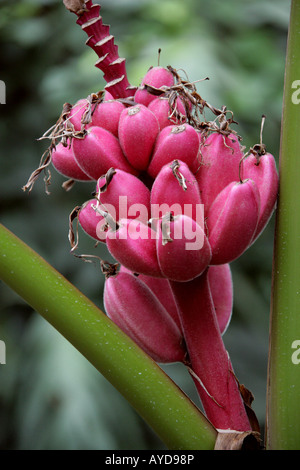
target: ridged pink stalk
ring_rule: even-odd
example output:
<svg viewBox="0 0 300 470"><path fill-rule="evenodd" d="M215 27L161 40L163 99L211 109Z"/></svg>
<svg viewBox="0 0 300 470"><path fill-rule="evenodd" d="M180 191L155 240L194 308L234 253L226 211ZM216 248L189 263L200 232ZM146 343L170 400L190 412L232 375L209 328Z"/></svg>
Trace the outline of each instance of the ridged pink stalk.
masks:
<svg viewBox="0 0 300 470"><path fill-rule="evenodd" d="M251 427L232 367L228 354L223 343L214 308L208 280L207 270L203 275L186 283L170 281L171 286L177 303L192 370L192 376L196 386L207 417L216 428L221 430L250 431Z"/></svg>
<svg viewBox="0 0 300 470"><path fill-rule="evenodd" d="M125 59L119 57L118 48L114 43L114 37L110 34L110 30L108 25L103 24L100 14L100 5L94 3L90 0L81 2L81 6L73 9L69 0L64 0L66 7L78 16L77 22L89 37L85 43L95 51L99 58L95 65L98 68L104 73L104 78L107 83L105 89L108 90L115 99L130 97L134 95L136 88L131 86L128 80L125 65Z"/></svg>

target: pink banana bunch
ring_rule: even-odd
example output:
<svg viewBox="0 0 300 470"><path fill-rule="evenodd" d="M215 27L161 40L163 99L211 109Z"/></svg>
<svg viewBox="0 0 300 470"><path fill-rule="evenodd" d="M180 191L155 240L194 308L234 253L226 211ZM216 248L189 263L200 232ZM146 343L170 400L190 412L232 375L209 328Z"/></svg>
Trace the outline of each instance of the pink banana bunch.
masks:
<svg viewBox="0 0 300 470"><path fill-rule="evenodd" d="M100 6L84 0L65 1L66 6L78 16L77 22L88 35L87 43L98 55L96 66L103 71L107 83L105 90L78 101L74 106L66 104L53 132L47 157L25 188L30 188L39 171L45 169L51 161L56 170L73 181L94 182L94 197L75 209L70 220L77 217L82 230L97 241L105 242L109 252L120 265L120 270L106 275L104 301L107 315L157 362L182 362L189 368L208 418L217 429L250 430L256 425L250 423L233 369L222 339L231 317L233 288L229 263L241 256L253 243L265 227L275 208L278 188L278 175L274 157L266 151L262 141L245 154L239 136L232 130L233 114L225 108L215 109L197 93L195 84L181 78L174 68L157 66L149 68L139 87L131 87L127 78L124 59L119 58L113 37L99 15ZM212 121L204 120L204 111L207 107L217 117Z"/></svg>

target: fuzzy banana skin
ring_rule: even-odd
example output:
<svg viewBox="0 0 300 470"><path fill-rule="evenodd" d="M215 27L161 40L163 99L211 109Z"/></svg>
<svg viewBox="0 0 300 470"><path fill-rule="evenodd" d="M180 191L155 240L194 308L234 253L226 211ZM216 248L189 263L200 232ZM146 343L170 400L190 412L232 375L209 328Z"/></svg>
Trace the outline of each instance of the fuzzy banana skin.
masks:
<svg viewBox="0 0 300 470"><path fill-rule="evenodd" d="M208 270L208 280L211 293L216 314L217 319L222 336L226 331L231 319L233 306L233 285L230 264L225 264L221 265L210 266Z"/></svg>
<svg viewBox="0 0 300 470"><path fill-rule="evenodd" d="M250 155L244 160L242 169L243 173L243 178L250 178L256 183L260 196L260 208L258 224L251 243L253 243L262 232L266 226L275 208L278 194L279 178L274 157L269 153L265 153L265 154L257 158L254 155Z"/></svg>
<svg viewBox="0 0 300 470"><path fill-rule="evenodd" d="M126 159L123 153L118 140L112 133L98 126L94 126L87 129L85 137L72 139L72 146L75 158L81 169L89 176L93 179L97 179L108 171L112 167L121 169L130 173L137 174L137 171L133 169Z"/></svg>
<svg viewBox="0 0 300 470"><path fill-rule="evenodd" d="M161 363L182 362L185 360L186 352L184 346L182 335L179 328L147 285L132 274L120 272L118 274L107 279L105 283L104 296L104 304L108 316L127 334L146 352L156 361Z"/></svg>
<svg viewBox="0 0 300 470"><path fill-rule="evenodd" d="M260 206L260 199L258 190L253 180L247 180L239 183L231 182L217 197L211 207L207 219L207 229L208 237L212 252L211 264L225 264L234 260L240 256L248 247L255 232L258 221Z"/></svg>
<svg viewBox="0 0 300 470"><path fill-rule="evenodd" d="M140 104L124 109L120 117L118 131L120 144L125 155L130 164L136 169L140 171L146 170L149 164L155 142L158 134L160 130L158 121L153 113L145 106Z"/></svg>
<svg viewBox="0 0 300 470"><path fill-rule="evenodd" d="M213 202L221 191L231 182L239 180L239 165L243 155L238 139L234 134L228 136L224 136L218 133L214 133L207 137L200 147L200 163L199 170L196 174L196 178L198 182L202 201L204 205L206 216Z"/></svg>
<svg viewBox="0 0 300 470"><path fill-rule="evenodd" d="M157 277L164 277L158 263L156 251L156 240L157 234L149 227L135 219L120 219L118 231L108 230L106 240L108 249L113 257L121 264L130 270L137 273Z"/></svg>
<svg viewBox="0 0 300 470"><path fill-rule="evenodd" d="M184 214L191 217L203 226L204 222L203 209L201 202L200 194L196 179L186 163L179 160L175 160L171 163L166 165L161 169L154 182L151 191L151 208L152 212L151 216L154 220L158 217L163 217L166 213L171 211L174 216Z"/></svg>
<svg viewBox="0 0 300 470"><path fill-rule="evenodd" d="M179 126L172 125L165 127L159 134L157 138L153 153L153 155L147 170L151 177L155 178L163 166L176 159L183 161L190 167L192 171L199 165L197 158L200 144L197 132L190 124L183 124Z"/></svg>
<svg viewBox="0 0 300 470"><path fill-rule="evenodd" d="M150 191L142 181L135 176L122 170L112 168L107 174L98 179L96 186L96 193L98 198L101 203L101 208L108 211L117 222L120 218L137 218L146 224L150 216ZM113 175L109 178L108 174L112 174Z"/></svg>
<svg viewBox="0 0 300 470"><path fill-rule="evenodd" d="M160 227L159 234L157 240L157 253L159 265L164 276L171 280L179 281L183 282L191 280L202 274L209 264L211 259L211 250L206 236L202 228L192 219L183 215L174 218L174 220L167 223L165 229L167 233L167 238L165 239L164 229Z"/></svg>

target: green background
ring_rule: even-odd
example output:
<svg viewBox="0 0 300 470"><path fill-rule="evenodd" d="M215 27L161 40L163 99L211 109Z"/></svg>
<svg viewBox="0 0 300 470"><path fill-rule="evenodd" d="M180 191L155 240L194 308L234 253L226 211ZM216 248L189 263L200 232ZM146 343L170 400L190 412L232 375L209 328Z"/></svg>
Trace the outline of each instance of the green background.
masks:
<svg viewBox="0 0 300 470"><path fill-rule="evenodd" d="M38 163L49 142L36 140L57 120L64 102L73 102L103 88L105 84L99 71L94 66L96 54L85 46L86 36L76 24L76 17L65 10L61 0L0 1L0 79L6 83L6 104L0 106L0 204L1 222L27 243L102 308L103 277L97 265L85 263L71 255L68 239L68 216L73 207L90 198L95 185L88 183L76 184L68 194L61 187L64 178L52 170L51 195L46 195L42 176L29 195L21 189ZM209 76L210 80L197 84L198 92L216 108L226 104L240 124L236 128L247 148L258 142L262 113L267 116L264 131L264 143L278 161L286 40L290 5L289 1L180 0L103 0L101 12L104 22L110 24L121 56L127 58L127 70L131 84L138 85L149 66L157 64L158 48L162 49L160 64L185 70L190 80L196 80ZM0 449L161 449L163 445L115 389L50 326L7 287L0 283L0 339L6 342L6 365L0 365ZM232 263L235 295L232 322L224 337L237 377L255 396L254 407L263 431L264 427L274 216L270 224L255 244L238 260ZM193 383L183 367L176 364L163 367L192 399L198 402ZM79 253L94 253L107 259L106 251L80 232Z"/></svg>

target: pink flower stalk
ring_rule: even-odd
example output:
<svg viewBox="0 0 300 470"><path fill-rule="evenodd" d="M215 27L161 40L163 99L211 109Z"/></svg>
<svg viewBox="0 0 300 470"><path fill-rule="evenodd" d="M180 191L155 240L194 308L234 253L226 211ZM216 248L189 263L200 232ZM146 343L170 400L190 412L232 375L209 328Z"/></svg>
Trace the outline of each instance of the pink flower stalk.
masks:
<svg viewBox="0 0 300 470"><path fill-rule="evenodd" d="M215 312L208 279L208 272L202 275L187 283L171 282L171 286L175 295L182 324L183 332L191 363L192 375L208 418L218 430L231 429L237 431L243 431L252 430L243 404L229 357L222 340L220 330Z"/></svg>
<svg viewBox="0 0 300 470"><path fill-rule="evenodd" d="M131 87L127 78L124 59L120 59L113 37L99 15L100 6L84 0L65 0L65 5L78 16L77 22L88 35L87 43L98 55L97 67L101 69L107 82L106 90L79 101L73 106L66 104L51 136L51 143L46 160L32 176L25 188L31 187L39 172L46 168L52 159L54 167L68 178L97 181L93 198L74 210L70 220L77 216L79 224L87 234L97 241L104 241L109 252L121 266L119 272L106 278L104 297L107 314L155 360L163 362L181 361L188 366L208 418L217 429L247 431L251 429L238 383L222 339L229 324L232 312L233 287L229 263L243 254L265 227L275 207L278 188L278 177L274 157L266 152L262 142L245 155L238 136L231 127L234 122L232 113L224 107L217 109L200 97L193 83L181 78L173 67L150 67L139 87ZM216 117L213 121L205 121L204 111L207 107ZM71 233L72 251L77 247Z"/></svg>
<svg viewBox="0 0 300 470"><path fill-rule="evenodd" d="M114 43L114 38L110 33L108 25L104 25L100 13L100 5L95 4L91 1L86 1L82 0L78 2L73 2L70 0L64 0L65 5L78 16L77 23L88 36L86 44L94 50L99 58L95 65L98 68L104 73L104 78L107 83L106 88L114 98L133 96L135 88L130 86L127 77L125 65L125 59L119 57L118 48ZM74 3L78 3L76 7L70 6Z"/></svg>

